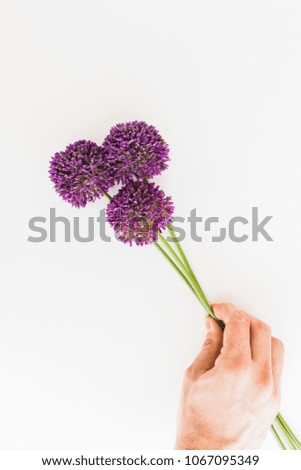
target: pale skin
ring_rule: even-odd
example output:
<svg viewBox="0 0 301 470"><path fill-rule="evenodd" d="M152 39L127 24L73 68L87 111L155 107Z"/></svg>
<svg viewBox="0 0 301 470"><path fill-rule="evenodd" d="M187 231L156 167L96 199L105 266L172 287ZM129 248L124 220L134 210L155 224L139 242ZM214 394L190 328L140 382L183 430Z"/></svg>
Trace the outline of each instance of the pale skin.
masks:
<svg viewBox="0 0 301 470"><path fill-rule="evenodd" d="M207 335L200 353L185 373L178 422L176 449L213 449L256 449L260 448L279 409L280 397L280 384L284 355L284 348L282 342L271 335L271 329L267 324L228 303L212 305L215 315L226 324L224 332L211 317L206 318Z"/></svg>

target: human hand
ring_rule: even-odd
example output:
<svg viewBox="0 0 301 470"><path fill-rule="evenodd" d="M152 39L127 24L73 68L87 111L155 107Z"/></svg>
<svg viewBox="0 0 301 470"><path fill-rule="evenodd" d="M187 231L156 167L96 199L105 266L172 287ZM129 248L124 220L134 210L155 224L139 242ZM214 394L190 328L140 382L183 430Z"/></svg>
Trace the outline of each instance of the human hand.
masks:
<svg viewBox="0 0 301 470"><path fill-rule="evenodd" d="M252 316L236 308L231 304L217 304L212 306L215 315L226 324L224 332L211 317L206 317L207 335L200 353L185 373L178 422L176 449L259 449L279 409L280 397L280 381L283 364L284 348L281 341L271 336L271 331L268 325Z"/></svg>

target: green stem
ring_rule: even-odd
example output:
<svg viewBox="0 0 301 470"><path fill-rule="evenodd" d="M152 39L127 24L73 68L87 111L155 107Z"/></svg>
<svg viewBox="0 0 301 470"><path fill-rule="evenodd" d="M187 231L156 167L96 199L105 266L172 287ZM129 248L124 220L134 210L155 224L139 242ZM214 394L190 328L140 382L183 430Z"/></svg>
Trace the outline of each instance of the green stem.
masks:
<svg viewBox="0 0 301 470"><path fill-rule="evenodd" d="M277 424L279 429L282 433L288 445L291 450L297 450L297 448L295 444L290 435L289 435L279 419L279 416L277 415L275 420Z"/></svg>
<svg viewBox="0 0 301 470"><path fill-rule="evenodd" d="M176 235L171 225L168 225L167 227L170 234L175 243L180 255L181 256L182 256L183 261L191 275L194 279L197 284L198 284L200 291L204 297L205 299L206 297L199 283L197 278L194 273L190 264L179 241L178 240Z"/></svg>
<svg viewBox="0 0 301 470"><path fill-rule="evenodd" d="M301 444L299 440L297 438L292 430L286 421L283 417L281 413L278 413L278 416L279 418L282 422L288 431L292 436L292 437L295 441L298 447L301 448Z"/></svg>
<svg viewBox="0 0 301 470"><path fill-rule="evenodd" d="M285 434L285 435L289 436L291 441L295 448L299 450L301 449L301 445L299 441L292 430L279 412L276 418L283 431Z"/></svg>
<svg viewBox="0 0 301 470"><path fill-rule="evenodd" d="M102 190L103 195L110 201L111 199L111 197L106 191Z"/></svg>
<svg viewBox="0 0 301 470"><path fill-rule="evenodd" d="M159 238L170 253L180 265L183 271L187 272L187 268L186 267L180 258L175 251L171 246L167 240L161 235L163 234L159 234Z"/></svg>
<svg viewBox="0 0 301 470"><path fill-rule="evenodd" d="M209 315L219 324L222 329L224 329L224 325L215 315L204 292L201 287L195 275L181 246L179 241L178 241L174 232L172 228L168 227L171 234L176 244L179 253L182 258L182 262L179 257L166 239L161 235L159 235L161 239L168 248L169 252L173 255L175 259L180 261L181 265L186 269L186 275L190 277L190 281L194 288L198 292L201 304L207 313Z"/></svg>
<svg viewBox="0 0 301 470"><path fill-rule="evenodd" d="M202 305L211 317L213 313L211 308L203 292L200 288L198 283L184 264L175 251L164 237L160 234L159 233L159 238L174 259L175 265L177 262L180 267L182 272L189 281L190 284L194 291L198 293L198 298Z"/></svg>
<svg viewBox="0 0 301 470"><path fill-rule="evenodd" d="M283 450L287 450L286 446L285 445L277 432L275 427L273 426L275 425L271 425L271 429L278 443Z"/></svg>
<svg viewBox="0 0 301 470"><path fill-rule="evenodd" d="M193 292L196 296L199 301L208 314L212 316L218 321L218 320L214 315L211 308L200 293L198 287L198 286L192 278L190 274L187 270L182 271L176 263L163 249L156 241L154 244L160 251L178 273ZM174 254L174 252L170 246L170 253ZM178 257L176 257L177 261ZM164 242L168 243L167 241Z"/></svg>
<svg viewBox="0 0 301 470"><path fill-rule="evenodd" d="M184 281L193 292L196 296L198 299L198 296L196 292L194 290L192 286L186 277L178 267L175 263L170 257L157 242L153 242L156 247L163 255L182 278Z"/></svg>

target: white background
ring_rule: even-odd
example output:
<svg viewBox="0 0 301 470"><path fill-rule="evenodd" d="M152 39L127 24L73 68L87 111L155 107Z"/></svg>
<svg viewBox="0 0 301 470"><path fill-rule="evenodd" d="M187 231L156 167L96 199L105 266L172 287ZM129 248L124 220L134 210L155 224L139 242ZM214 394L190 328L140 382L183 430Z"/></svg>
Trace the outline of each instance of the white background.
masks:
<svg viewBox="0 0 301 470"><path fill-rule="evenodd" d="M209 236L200 244L187 237L184 246L211 301L229 300L271 324L274 334L282 338L286 346L282 412L300 436L300 241L301 69L300 58L301 30L301 2L293 1L109 0L2 1L1 28L1 251L0 404L0 448L85 448L162 449L174 446L176 416L183 371L198 352L204 336L203 312L185 286L153 247L130 248L117 242L64 243L61 232L57 243L28 243L28 220L35 216L49 217L50 206L66 217L80 216L82 235L87 229L87 216L95 216L106 205L102 200L79 211L58 199L47 176L50 155L82 137L101 143L111 126L118 122L139 119L156 125L171 147L171 168L156 180L174 198L177 215L186 217L195 206L200 217L219 216L225 222L235 215L250 217L251 206L259 206L260 215L274 215L268 228L275 242L212 243ZM264 448L277 448L271 436Z"/></svg>

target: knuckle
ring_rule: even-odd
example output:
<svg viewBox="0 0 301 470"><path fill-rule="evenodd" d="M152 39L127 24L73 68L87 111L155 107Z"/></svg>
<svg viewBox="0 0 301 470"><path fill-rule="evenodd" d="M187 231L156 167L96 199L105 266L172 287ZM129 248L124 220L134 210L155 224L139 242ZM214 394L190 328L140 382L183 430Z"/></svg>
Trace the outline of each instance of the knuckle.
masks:
<svg viewBox="0 0 301 470"><path fill-rule="evenodd" d="M267 334L271 335L271 327L266 323L260 320L256 319L254 323L254 328L259 331L259 330L266 333Z"/></svg>
<svg viewBox="0 0 301 470"><path fill-rule="evenodd" d="M273 379L271 371L265 371L261 373L257 380L257 385L260 390L267 392L272 394L273 386Z"/></svg>
<svg viewBox="0 0 301 470"><path fill-rule="evenodd" d="M187 367L184 372L184 378L186 379L190 379L192 377L193 369L193 365L191 365Z"/></svg>
<svg viewBox="0 0 301 470"><path fill-rule="evenodd" d="M284 343L279 339L275 337L272 337L272 342L273 348L275 348L279 350L280 352L284 353L285 349Z"/></svg>
<svg viewBox="0 0 301 470"><path fill-rule="evenodd" d="M229 360L227 369L235 374L245 374L249 372L249 370L251 363L246 357L242 356L239 356L234 359L236 360Z"/></svg>
<svg viewBox="0 0 301 470"><path fill-rule="evenodd" d="M224 307L222 308L232 311L230 310L235 310L235 308L234 304L230 302L225 302L227 303L220 304Z"/></svg>
<svg viewBox="0 0 301 470"><path fill-rule="evenodd" d="M190 382L194 380L196 376L196 369L194 361L190 366L187 367L184 373L184 380L185 380Z"/></svg>
<svg viewBox="0 0 301 470"><path fill-rule="evenodd" d="M266 324L268 323L262 322L261 323L261 328L265 333L270 335L271 337L271 329L270 325Z"/></svg>
<svg viewBox="0 0 301 470"><path fill-rule="evenodd" d="M244 311L240 310L236 310L233 315L232 320L238 323L249 324L250 322L250 320L248 316Z"/></svg>
<svg viewBox="0 0 301 470"><path fill-rule="evenodd" d="M205 350L209 350L214 348L215 346L215 341L213 337L211 336L207 336L203 344L202 349Z"/></svg>
<svg viewBox="0 0 301 470"><path fill-rule="evenodd" d="M219 312L230 312L234 310L235 310L235 306L231 303L223 302L219 303L216 303L212 305L214 311Z"/></svg>
<svg viewBox="0 0 301 470"><path fill-rule="evenodd" d="M218 303L215 303L214 306L215 306L222 309L233 308L233 304L228 302L222 302Z"/></svg>

